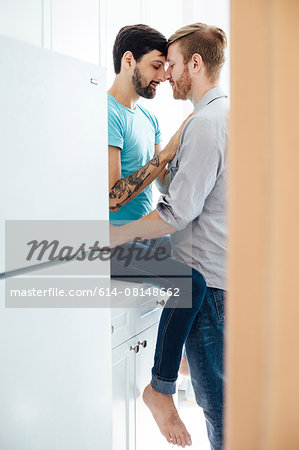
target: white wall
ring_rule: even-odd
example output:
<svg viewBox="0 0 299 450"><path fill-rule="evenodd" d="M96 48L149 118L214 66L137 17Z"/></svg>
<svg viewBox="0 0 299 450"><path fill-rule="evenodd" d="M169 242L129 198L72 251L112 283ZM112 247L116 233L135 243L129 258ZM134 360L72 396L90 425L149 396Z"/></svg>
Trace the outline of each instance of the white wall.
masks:
<svg viewBox="0 0 299 450"><path fill-rule="evenodd" d="M99 50L100 44L99 9L99 0L0 0L0 33L7 36L11 37L58 52L95 64L99 64L100 58Z"/></svg>
<svg viewBox="0 0 299 450"><path fill-rule="evenodd" d="M100 60L99 49L99 0L52 0L52 50L75 57L98 65Z"/></svg>
<svg viewBox="0 0 299 450"><path fill-rule="evenodd" d="M28 42L29 43L37 45L42 45L43 3L41 0L26 0L26 2L19 0L0 0L0 33L4 35Z"/></svg>

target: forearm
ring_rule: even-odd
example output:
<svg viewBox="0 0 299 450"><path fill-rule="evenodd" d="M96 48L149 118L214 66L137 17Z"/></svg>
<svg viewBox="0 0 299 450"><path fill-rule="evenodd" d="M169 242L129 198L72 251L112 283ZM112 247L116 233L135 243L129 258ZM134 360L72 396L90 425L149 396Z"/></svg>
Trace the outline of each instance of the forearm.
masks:
<svg viewBox="0 0 299 450"><path fill-rule="evenodd" d="M111 189L109 195L109 207L110 211L116 211L139 194L143 190L161 173L168 161L167 153L163 151L158 155L154 155L156 156L140 169L134 173L125 178L118 180L115 185Z"/></svg>
<svg viewBox="0 0 299 450"><path fill-rule="evenodd" d="M164 168L160 173L156 179L155 181L157 186L159 190L162 194L166 194L168 191L169 186L170 182L170 172L168 169Z"/></svg>
<svg viewBox="0 0 299 450"><path fill-rule="evenodd" d="M110 231L110 238L112 246L120 245L126 242L130 242L136 239L151 239L174 233L176 230L175 228L163 220L162 220L160 216L155 209L153 212L142 218L136 221L132 222L120 227L115 227L111 226Z"/></svg>

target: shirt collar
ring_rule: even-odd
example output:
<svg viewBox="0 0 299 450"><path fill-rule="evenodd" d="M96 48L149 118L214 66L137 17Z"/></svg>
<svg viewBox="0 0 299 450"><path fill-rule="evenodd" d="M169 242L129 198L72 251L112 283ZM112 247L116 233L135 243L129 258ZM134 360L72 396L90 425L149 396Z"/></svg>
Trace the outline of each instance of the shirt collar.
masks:
<svg viewBox="0 0 299 450"><path fill-rule="evenodd" d="M197 111L202 109L212 101L220 97L227 97L227 96L219 86L215 86L217 87L212 88L206 92L203 96L196 104L194 108L194 110L198 110Z"/></svg>

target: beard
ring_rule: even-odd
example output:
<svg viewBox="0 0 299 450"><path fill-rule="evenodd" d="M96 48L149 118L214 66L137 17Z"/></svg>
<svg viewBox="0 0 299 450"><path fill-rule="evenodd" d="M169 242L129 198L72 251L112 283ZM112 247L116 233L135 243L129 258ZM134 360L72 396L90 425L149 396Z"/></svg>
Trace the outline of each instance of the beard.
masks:
<svg viewBox="0 0 299 450"><path fill-rule="evenodd" d="M140 70L138 67L135 67L134 72L132 78L132 80L136 93L140 96L147 99L151 99L155 97L156 93L155 89L149 84L146 87L143 83L143 82Z"/></svg>
<svg viewBox="0 0 299 450"><path fill-rule="evenodd" d="M184 70L181 76L175 84L174 83L173 90L173 95L174 99L178 99L185 100L187 99L191 89L192 83L187 67L185 66Z"/></svg>

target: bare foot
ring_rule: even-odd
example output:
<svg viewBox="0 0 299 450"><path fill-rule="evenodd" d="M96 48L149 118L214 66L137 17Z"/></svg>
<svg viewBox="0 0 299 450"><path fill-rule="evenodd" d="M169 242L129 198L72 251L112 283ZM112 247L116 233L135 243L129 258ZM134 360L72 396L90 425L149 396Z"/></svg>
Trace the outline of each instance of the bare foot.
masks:
<svg viewBox="0 0 299 450"><path fill-rule="evenodd" d="M150 410L161 432L165 437L169 443L175 444L184 448L186 445L191 446L192 444L191 437L179 416L171 395L167 395L156 392L149 384L143 392L143 400Z"/></svg>

